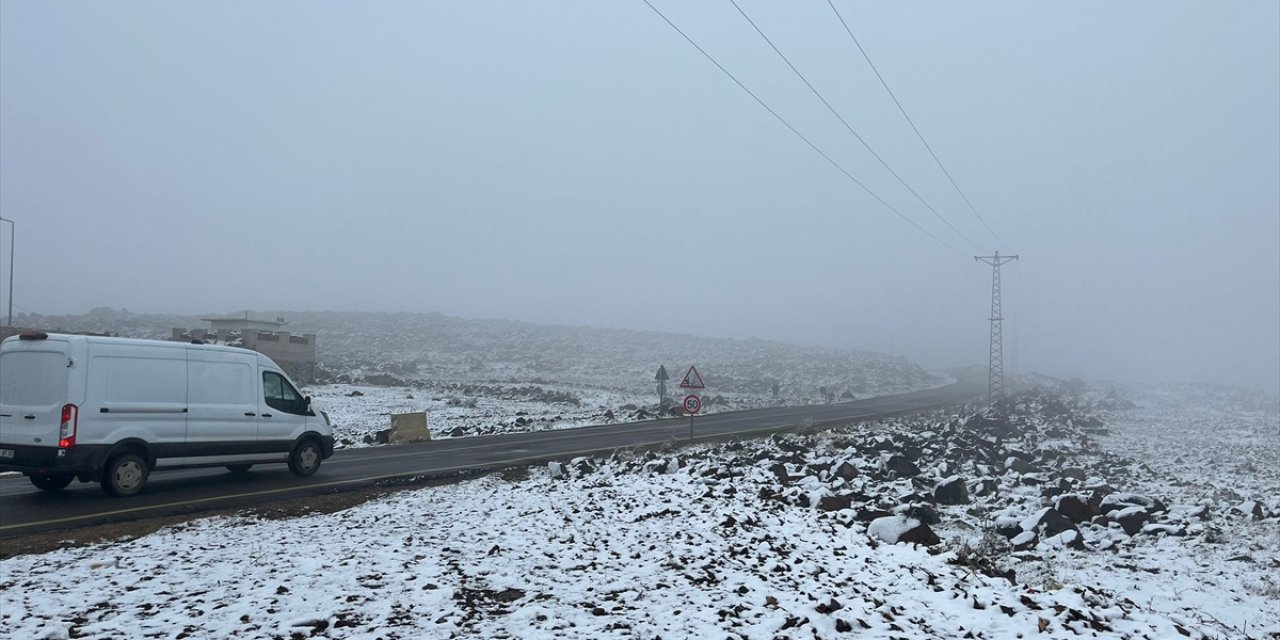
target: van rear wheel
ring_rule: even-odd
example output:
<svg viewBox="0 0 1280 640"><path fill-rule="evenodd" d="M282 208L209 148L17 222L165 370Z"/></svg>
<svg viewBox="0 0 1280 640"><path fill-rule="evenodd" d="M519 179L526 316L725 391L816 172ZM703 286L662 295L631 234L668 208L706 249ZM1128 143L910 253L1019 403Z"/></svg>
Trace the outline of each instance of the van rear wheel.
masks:
<svg viewBox="0 0 1280 640"><path fill-rule="evenodd" d="M107 465L101 483L103 488L108 494L119 497L126 497L138 494L145 485L149 474L149 467L145 459L137 453L123 453L112 458Z"/></svg>
<svg viewBox="0 0 1280 640"><path fill-rule="evenodd" d="M322 458L322 454L319 444L313 439L309 438L300 442L295 448L289 457L288 464L290 470L296 477L308 477L314 474L319 468Z"/></svg>
<svg viewBox="0 0 1280 640"><path fill-rule="evenodd" d="M71 475L30 475L29 478L32 484L41 490L50 491L57 491L66 488L75 477Z"/></svg>

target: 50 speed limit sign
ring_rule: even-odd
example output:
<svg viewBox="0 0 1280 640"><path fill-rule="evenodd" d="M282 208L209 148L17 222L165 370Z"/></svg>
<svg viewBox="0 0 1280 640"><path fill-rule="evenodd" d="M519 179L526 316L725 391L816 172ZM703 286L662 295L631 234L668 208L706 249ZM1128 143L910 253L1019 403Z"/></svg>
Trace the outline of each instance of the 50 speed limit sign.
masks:
<svg viewBox="0 0 1280 640"><path fill-rule="evenodd" d="M685 397L683 403L684 409L690 414L697 414L702 407L702 403L699 397L691 394Z"/></svg>

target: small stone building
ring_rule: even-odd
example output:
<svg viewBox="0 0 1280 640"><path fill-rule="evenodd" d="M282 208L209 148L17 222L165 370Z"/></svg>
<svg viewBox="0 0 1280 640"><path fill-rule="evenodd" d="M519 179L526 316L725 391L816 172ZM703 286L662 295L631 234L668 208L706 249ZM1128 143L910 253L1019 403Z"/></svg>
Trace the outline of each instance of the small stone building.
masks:
<svg viewBox="0 0 1280 640"><path fill-rule="evenodd" d="M296 335L279 329L286 324L281 318L273 321L251 319L247 317L243 318L206 318L202 320L210 323L210 329L192 329L172 328L171 340L178 341L198 340L206 342L246 348L266 355L283 368L297 383L314 383L316 371L316 335L311 333Z"/></svg>

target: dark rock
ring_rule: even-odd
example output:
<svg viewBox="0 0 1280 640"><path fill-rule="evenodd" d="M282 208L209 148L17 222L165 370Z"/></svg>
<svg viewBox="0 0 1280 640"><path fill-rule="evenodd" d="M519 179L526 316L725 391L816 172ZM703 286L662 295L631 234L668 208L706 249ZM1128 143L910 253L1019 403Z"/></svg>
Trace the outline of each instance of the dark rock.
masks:
<svg viewBox="0 0 1280 640"><path fill-rule="evenodd" d="M815 607L815 609L818 613L827 614L842 609L843 605L832 597L829 602L820 604Z"/></svg>
<svg viewBox="0 0 1280 640"><path fill-rule="evenodd" d="M871 522L868 528L868 535L889 544L904 542L929 546L937 544L941 541L928 525L914 519L901 515L896 515L879 518Z"/></svg>
<svg viewBox="0 0 1280 640"><path fill-rule="evenodd" d="M785 465L781 463L775 463L769 467L769 471L773 474L779 483L786 485L790 483L790 477Z"/></svg>
<svg viewBox="0 0 1280 640"><path fill-rule="evenodd" d="M851 508L852 500L852 495L829 495L821 498L818 505L819 510L826 512L836 511Z"/></svg>
<svg viewBox="0 0 1280 640"><path fill-rule="evenodd" d="M1036 514L1020 523L1024 531L1039 531L1043 537L1051 537L1068 530L1079 531L1071 520L1052 508L1045 507Z"/></svg>
<svg viewBox="0 0 1280 640"><path fill-rule="evenodd" d="M1027 531L1021 531L1010 539L1010 544L1015 551L1026 551L1034 548L1039 541L1039 537L1035 532Z"/></svg>
<svg viewBox="0 0 1280 640"><path fill-rule="evenodd" d="M841 463L834 471L834 476L846 480L846 481L851 480L857 476L858 472L856 468L847 461Z"/></svg>
<svg viewBox="0 0 1280 640"><path fill-rule="evenodd" d="M835 624L835 628L837 632L846 633L852 631L852 626L846 620L842 619L837 619Z"/></svg>
<svg viewBox="0 0 1280 640"><path fill-rule="evenodd" d="M1038 473L1040 470L1037 466L1020 457L1013 456L1008 458L1005 464L1006 468L1020 474Z"/></svg>
<svg viewBox="0 0 1280 640"><path fill-rule="evenodd" d="M1151 517L1144 508L1136 506L1112 512L1106 514L1112 519L1120 524L1123 529L1127 534L1132 536L1139 532L1146 523L1150 521Z"/></svg>
<svg viewBox="0 0 1280 640"><path fill-rule="evenodd" d="M937 503L945 505L954 505L965 504L970 502L967 486L963 479L957 476L953 476L940 482L935 485L933 495Z"/></svg>
<svg viewBox="0 0 1280 640"><path fill-rule="evenodd" d="M885 468L901 477L910 477L919 475L921 471L917 465L906 457L899 454L894 454L889 458L885 464Z"/></svg>
<svg viewBox="0 0 1280 640"><path fill-rule="evenodd" d="M897 542L903 542L928 546L939 544L941 540L931 528L926 524L921 523L920 525L909 530L900 537Z"/></svg>
<svg viewBox="0 0 1280 640"><path fill-rule="evenodd" d="M389 444L390 429L376 431L372 435L375 444Z"/></svg>
<svg viewBox="0 0 1280 640"><path fill-rule="evenodd" d="M1063 477L1083 482L1086 478L1086 473L1084 469L1076 467L1067 467L1061 469L1059 473Z"/></svg>
<svg viewBox="0 0 1280 640"><path fill-rule="evenodd" d="M1126 509L1132 507L1141 507L1149 513L1167 512L1167 507L1158 499L1152 497L1125 493L1113 493L1103 498L1099 505L1099 511L1104 514L1114 511Z"/></svg>
<svg viewBox="0 0 1280 640"><path fill-rule="evenodd" d="M1097 511L1090 507L1087 501L1080 496L1076 495L1063 495L1056 500L1054 506L1055 510L1065 516L1073 522L1078 524L1089 521L1093 516L1098 515Z"/></svg>
<svg viewBox="0 0 1280 640"><path fill-rule="evenodd" d="M972 492L974 496L987 496L996 494L1000 485L994 478L984 478L976 482Z"/></svg>
<svg viewBox="0 0 1280 640"><path fill-rule="evenodd" d="M912 505L904 512L908 517L916 519L927 525L935 525L941 522L940 516L933 508L926 505Z"/></svg>
<svg viewBox="0 0 1280 640"><path fill-rule="evenodd" d="M357 390L353 390L347 395L350 397L360 397L366 395L361 392L362 391Z"/></svg>
<svg viewBox="0 0 1280 640"><path fill-rule="evenodd" d="M894 514L884 510L874 509L859 509L854 518L860 522L869 523L877 519L890 516Z"/></svg>
<svg viewBox="0 0 1280 640"><path fill-rule="evenodd" d="M1010 539L1014 538L1024 532L1019 522L1015 520L1008 522L1002 522L998 521L995 527L997 533L1005 538Z"/></svg>

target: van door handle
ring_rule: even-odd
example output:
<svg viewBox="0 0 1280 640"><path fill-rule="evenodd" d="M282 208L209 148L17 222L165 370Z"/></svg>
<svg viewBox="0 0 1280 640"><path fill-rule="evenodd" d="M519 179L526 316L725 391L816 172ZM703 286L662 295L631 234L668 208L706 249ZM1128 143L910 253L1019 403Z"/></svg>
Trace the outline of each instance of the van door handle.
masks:
<svg viewBox="0 0 1280 640"><path fill-rule="evenodd" d="M25 415L24 418L28 420L34 420L36 416L32 415Z"/></svg>
<svg viewBox="0 0 1280 640"><path fill-rule="evenodd" d="M261 417L267 418L271 418L273 414L265 413L261 415L263 416Z"/></svg>
<svg viewBox="0 0 1280 640"><path fill-rule="evenodd" d="M254 412L245 412L244 415L250 417L256 416L256 413Z"/></svg>

